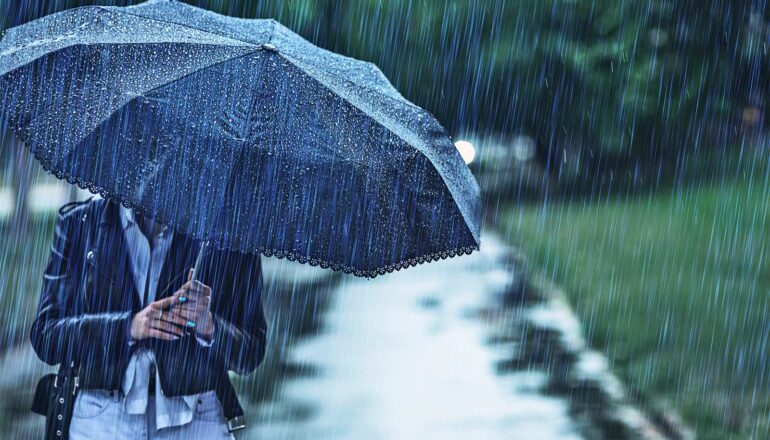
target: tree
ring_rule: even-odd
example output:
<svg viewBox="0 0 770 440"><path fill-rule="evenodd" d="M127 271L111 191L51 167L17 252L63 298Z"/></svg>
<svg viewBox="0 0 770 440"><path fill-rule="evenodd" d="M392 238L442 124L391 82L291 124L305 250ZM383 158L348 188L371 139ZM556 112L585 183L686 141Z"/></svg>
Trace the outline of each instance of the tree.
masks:
<svg viewBox="0 0 770 440"><path fill-rule="evenodd" d="M367 0L344 2L330 0L306 1L198 1L188 2L226 14L245 17L273 17L317 45L339 53L374 62L406 97L435 114L451 133L495 131L506 133L527 132L537 138L541 156L549 169L560 171L567 155L592 168L605 165L654 166L684 152L697 152L706 147L727 145L740 130L747 106L756 110L748 116L761 125L764 121L764 97L768 91L767 8L760 0L630 0L522 0L422 2ZM43 3L43 9L29 2L16 5L6 1L3 26L17 24L68 7L99 2L61 0ZM115 5L138 2L112 1Z"/></svg>

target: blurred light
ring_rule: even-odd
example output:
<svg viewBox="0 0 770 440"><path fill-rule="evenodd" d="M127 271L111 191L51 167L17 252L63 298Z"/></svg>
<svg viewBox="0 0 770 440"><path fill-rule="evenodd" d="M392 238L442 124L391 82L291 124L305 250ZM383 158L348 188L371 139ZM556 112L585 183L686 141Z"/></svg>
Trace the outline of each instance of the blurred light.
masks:
<svg viewBox="0 0 770 440"><path fill-rule="evenodd" d="M0 219L3 219L9 217L13 211L14 205L13 192L8 188L0 188Z"/></svg>
<svg viewBox="0 0 770 440"><path fill-rule="evenodd" d="M652 46L658 48L662 47L668 42L669 38L668 33L664 30L660 28L653 28L648 31L648 38Z"/></svg>
<svg viewBox="0 0 770 440"><path fill-rule="evenodd" d="M756 107L746 107L742 112L742 117L744 124L751 126L757 125L760 122L762 114L760 109Z"/></svg>
<svg viewBox="0 0 770 440"><path fill-rule="evenodd" d="M517 161L525 162L534 158L536 154L536 143L533 138L526 136L518 136L512 140L512 148L513 156Z"/></svg>
<svg viewBox="0 0 770 440"><path fill-rule="evenodd" d="M466 164L470 164L474 160L476 152L474 146L468 141L463 140L459 140L454 143L464 161Z"/></svg>
<svg viewBox="0 0 770 440"><path fill-rule="evenodd" d="M28 196L28 202L30 211L36 213L55 211L62 205L68 202L67 185L63 184L59 182L34 185L31 189Z"/></svg>

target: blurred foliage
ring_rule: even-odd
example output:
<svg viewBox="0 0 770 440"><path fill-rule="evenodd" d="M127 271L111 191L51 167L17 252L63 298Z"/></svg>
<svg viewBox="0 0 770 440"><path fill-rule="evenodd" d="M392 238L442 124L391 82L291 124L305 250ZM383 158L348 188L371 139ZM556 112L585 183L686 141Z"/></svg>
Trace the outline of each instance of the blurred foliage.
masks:
<svg viewBox="0 0 770 440"><path fill-rule="evenodd" d="M36 312L36 301L42 280L41 274L43 273L53 235L56 217L48 215L36 215L30 219L22 232L13 229L7 222L0 220L0 237L5 237L0 242L0 265L3 269L3 273L0 277L0 306L5 310L13 310L14 318L6 320L0 328L0 353L10 345L15 344L28 337L29 325ZM38 237L38 240L13 239L20 236L27 237Z"/></svg>
<svg viewBox="0 0 770 440"><path fill-rule="evenodd" d="M376 63L406 97L434 113L452 132L526 132L536 137L544 163L557 170L564 161L578 162L577 171L604 163L653 166L682 151L729 144L749 125L755 129L763 124L768 86L768 39L767 0L631 0L555 0L383 1L379 0L337 1L282 1L198 0L189 2L224 14L247 17L273 17L316 44L330 50ZM76 0L21 1L0 0L1 27L7 28L56 11L85 4L130 4L139 2Z"/></svg>

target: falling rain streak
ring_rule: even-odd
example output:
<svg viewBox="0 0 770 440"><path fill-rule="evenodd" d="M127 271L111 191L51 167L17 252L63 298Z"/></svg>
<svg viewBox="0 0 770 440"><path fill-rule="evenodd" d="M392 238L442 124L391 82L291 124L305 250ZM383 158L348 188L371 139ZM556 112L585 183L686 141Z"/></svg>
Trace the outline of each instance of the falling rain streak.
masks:
<svg viewBox="0 0 770 440"><path fill-rule="evenodd" d="M0 438L41 438L45 419L30 411L38 378L57 369L41 361L33 327L56 256L60 206L74 201L111 199L166 224L196 246L181 259L193 266L201 241L213 255L260 259L267 334L262 362L252 374L230 374L247 421L243 439L499 439L770 439L770 152L767 134L770 87L770 12L767 0L641 1L589 0L339 1L131 0L0 0L0 306L5 315L0 326ZM131 285L128 260L103 262L103 254L83 252L84 265L111 294L108 307L119 308L115 287ZM258 322L257 303L246 299L232 305L247 326ZM250 271L225 263L200 273L237 271L228 281L248 282ZM214 311L231 299L231 292L213 292ZM66 354L81 350L62 345L49 348Z"/></svg>

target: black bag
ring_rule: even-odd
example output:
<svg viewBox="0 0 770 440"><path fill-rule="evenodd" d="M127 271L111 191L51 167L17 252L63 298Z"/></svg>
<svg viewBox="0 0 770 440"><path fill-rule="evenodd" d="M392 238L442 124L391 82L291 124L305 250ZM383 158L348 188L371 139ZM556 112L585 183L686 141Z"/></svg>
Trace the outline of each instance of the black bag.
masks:
<svg viewBox="0 0 770 440"><path fill-rule="evenodd" d="M45 416L46 420L44 439L49 440L63 440L68 438L69 429L75 403L79 388L78 370L73 362L69 368L61 367L58 373L45 375L38 381L31 410L35 413Z"/></svg>

